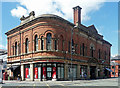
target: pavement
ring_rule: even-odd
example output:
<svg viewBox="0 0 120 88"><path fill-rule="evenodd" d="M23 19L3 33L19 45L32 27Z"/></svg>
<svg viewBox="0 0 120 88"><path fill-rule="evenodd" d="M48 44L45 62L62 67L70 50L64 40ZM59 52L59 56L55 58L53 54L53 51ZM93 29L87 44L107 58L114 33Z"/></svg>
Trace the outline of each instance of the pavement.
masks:
<svg viewBox="0 0 120 88"><path fill-rule="evenodd" d="M118 88L118 82L119 82L118 79L119 78L110 78L108 79L104 79L90 80L81 80L67 81L19 81L15 80L9 81L3 81L3 84L0 84L1 88L24 88L22 87L27 88L31 88L29 87L34 88L41 88L39 87L46 88L57 88L61 87L70 88L78 88L76 87L81 88L79 87L88 88L88 87L91 88L89 87L93 88L93 86L97 88L99 87L97 86L104 88L102 87L108 88L106 87L111 88L109 87L114 88Z"/></svg>

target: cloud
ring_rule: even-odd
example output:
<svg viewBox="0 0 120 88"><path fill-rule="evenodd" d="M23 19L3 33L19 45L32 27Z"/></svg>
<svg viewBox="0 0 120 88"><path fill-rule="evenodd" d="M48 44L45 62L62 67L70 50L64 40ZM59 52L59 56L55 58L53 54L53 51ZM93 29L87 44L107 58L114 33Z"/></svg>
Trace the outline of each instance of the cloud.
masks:
<svg viewBox="0 0 120 88"><path fill-rule="evenodd" d="M0 49L7 49L7 46L5 46L0 44Z"/></svg>
<svg viewBox="0 0 120 88"><path fill-rule="evenodd" d="M79 5L81 8L82 6L82 21L85 21L90 20L90 16L88 15L91 11L92 12L99 10L103 4L106 0L19 0L20 4L20 5L16 7L18 8L14 8L11 12L12 16L15 16L20 18L23 15L28 15L29 12L34 11L35 11L36 15L37 16L43 14L54 14L62 17L68 20L73 20L73 10L72 8Z"/></svg>
<svg viewBox="0 0 120 88"><path fill-rule="evenodd" d="M27 15L27 13L28 11L24 8L20 6L19 6L16 8L11 10L11 12L12 16L21 17L23 15Z"/></svg>

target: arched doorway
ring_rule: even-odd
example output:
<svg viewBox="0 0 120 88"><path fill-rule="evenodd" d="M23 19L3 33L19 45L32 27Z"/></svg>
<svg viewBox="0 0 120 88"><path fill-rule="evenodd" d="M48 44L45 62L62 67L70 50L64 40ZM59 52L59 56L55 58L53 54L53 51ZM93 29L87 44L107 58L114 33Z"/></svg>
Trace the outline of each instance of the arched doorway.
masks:
<svg viewBox="0 0 120 88"><path fill-rule="evenodd" d="M94 58L90 58L88 61L88 63L90 67L90 79L96 79L97 77L95 76L99 74L98 73L97 70L98 72L97 65L99 64L97 59L93 57Z"/></svg>

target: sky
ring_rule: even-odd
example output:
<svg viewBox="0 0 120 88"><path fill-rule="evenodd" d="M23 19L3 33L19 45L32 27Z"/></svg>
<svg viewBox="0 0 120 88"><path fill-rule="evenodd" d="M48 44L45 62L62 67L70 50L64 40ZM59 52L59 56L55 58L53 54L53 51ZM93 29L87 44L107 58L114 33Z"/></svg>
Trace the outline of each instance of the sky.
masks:
<svg viewBox="0 0 120 88"><path fill-rule="evenodd" d="M109 0L109 3L108 0L5 0L1 0L0 5L0 20L1 18L0 25L1 23L0 30L0 49L7 49L7 37L4 33L15 27L19 25L20 25L20 18L22 15L27 16L29 15L29 12L34 11L35 11L36 16L43 14L54 14L60 16L69 21L73 23L73 10L72 8L76 6L80 6L82 9L82 24L84 24L86 26L95 25L96 28L99 34L103 35L105 40L106 40L112 44L111 51L111 55L114 56L118 54L118 0L114 0L114 3L113 0Z"/></svg>

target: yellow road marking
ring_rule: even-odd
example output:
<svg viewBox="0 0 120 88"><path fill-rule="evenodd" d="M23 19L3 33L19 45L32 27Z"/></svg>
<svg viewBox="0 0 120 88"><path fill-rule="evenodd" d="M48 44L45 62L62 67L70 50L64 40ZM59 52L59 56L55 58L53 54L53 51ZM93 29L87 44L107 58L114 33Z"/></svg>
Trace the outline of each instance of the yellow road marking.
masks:
<svg viewBox="0 0 120 88"><path fill-rule="evenodd" d="M46 84L48 87L49 88L51 87L46 83Z"/></svg>

